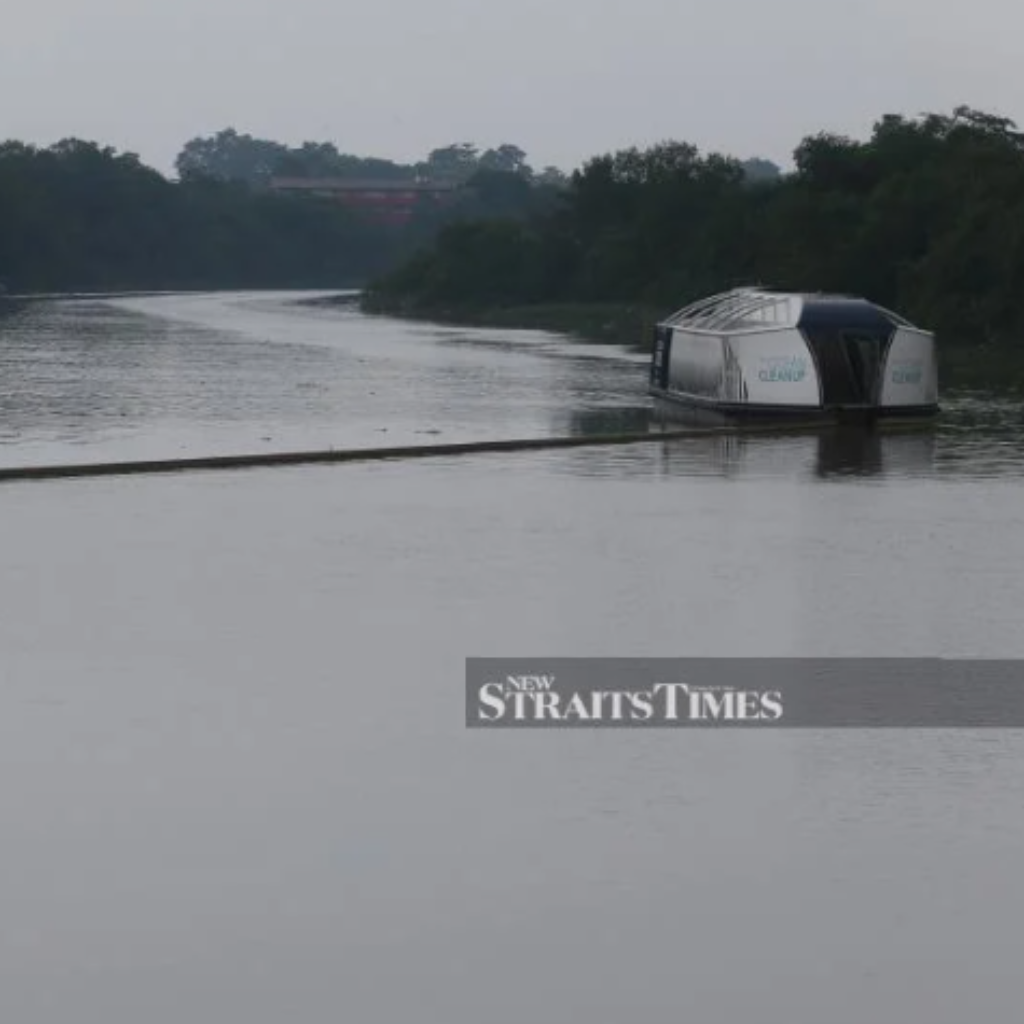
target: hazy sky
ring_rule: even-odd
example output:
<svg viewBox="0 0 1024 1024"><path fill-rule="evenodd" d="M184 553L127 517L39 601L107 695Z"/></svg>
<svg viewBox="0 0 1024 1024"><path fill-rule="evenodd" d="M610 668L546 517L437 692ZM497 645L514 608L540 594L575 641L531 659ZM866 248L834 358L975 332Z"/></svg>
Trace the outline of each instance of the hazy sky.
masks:
<svg viewBox="0 0 1024 1024"><path fill-rule="evenodd" d="M1024 121L1024 48L1019 37L1024 20L1016 0L976 0L968 4L936 4L926 0L630 0L521 0L515 3L455 0L101 0L5 0L0 8L0 136L45 144L73 135L137 152L165 172L184 141L228 127L295 145L307 139L334 141L343 151L408 160L453 141L520 144L536 167L551 163L569 169L593 154L673 137L742 157L762 155L784 164L803 135L825 128L862 137L882 112L948 111L960 102Z"/></svg>

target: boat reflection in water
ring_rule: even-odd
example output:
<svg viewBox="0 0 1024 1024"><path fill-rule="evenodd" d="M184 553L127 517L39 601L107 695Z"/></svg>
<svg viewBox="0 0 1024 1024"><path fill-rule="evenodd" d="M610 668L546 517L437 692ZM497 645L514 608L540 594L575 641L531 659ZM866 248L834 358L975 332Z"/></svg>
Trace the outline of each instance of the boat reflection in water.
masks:
<svg viewBox="0 0 1024 1024"><path fill-rule="evenodd" d="M661 472L671 474L699 472L728 476L812 477L817 479L928 476L935 474L936 437L933 430L884 430L832 425L811 430L776 433L719 433L668 441L660 447L659 464Z"/></svg>
<svg viewBox="0 0 1024 1024"><path fill-rule="evenodd" d="M936 432L931 425L884 424L866 425L809 424L743 425L707 410L689 409L683 422L677 414L664 420L648 409L633 408L578 410L552 424L552 433L593 436L651 432L657 434L693 428L693 436L667 438L663 444L646 444L579 449L560 454L557 462L576 474L609 476L679 475L795 478L849 478L931 476L936 472Z"/></svg>
<svg viewBox="0 0 1024 1024"><path fill-rule="evenodd" d="M878 430L858 430L854 428L840 428L821 433L818 439L817 456L815 469L817 477L885 475L899 477L932 475L935 467L936 438L933 430L911 430L888 433Z"/></svg>

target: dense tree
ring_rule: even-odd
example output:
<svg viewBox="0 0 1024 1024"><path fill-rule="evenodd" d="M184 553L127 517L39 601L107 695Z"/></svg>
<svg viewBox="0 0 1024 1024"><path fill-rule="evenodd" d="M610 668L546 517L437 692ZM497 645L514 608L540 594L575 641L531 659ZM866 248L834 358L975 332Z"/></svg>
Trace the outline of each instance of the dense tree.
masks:
<svg viewBox="0 0 1024 1024"><path fill-rule="evenodd" d="M14 142L0 143L0 279L10 290L262 286L341 286L378 276L366 300L374 308L418 311L538 303L627 303L668 307L745 281L792 289L856 291L936 328L946 339L1010 345L1024 333L1024 134L1007 118L960 106L950 114L884 115L862 142L823 131L800 141L790 174L757 157L742 161L673 141L596 156L567 178L552 167L534 175L522 150L508 143L482 153L466 142L434 150L422 165L405 165L341 153L334 144L309 142L294 148L227 130L186 144L177 162L181 181L171 182L130 154L72 138L45 149ZM272 174L410 178L417 174L461 182L458 202L424 198L406 227L378 225L323 199L281 197L263 188Z"/></svg>
<svg viewBox="0 0 1024 1024"><path fill-rule="evenodd" d="M283 196L265 188L272 175L412 178L416 169L384 160L346 156L331 144L307 143L295 149L228 130L206 139L192 139L178 159L180 181L172 182L140 162L137 156L71 138L44 149L13 142L0 144L0 282L13 292L37 290L260 286L327 287L362 283L429 242L443 226L470 218L522 218L539 214L550 206L553 189L531 185L523 175L509 170L480 170L474 162L471 180L452 202L423 198L407 226L384 225L324 198ZM509 146L508 161L522 166L526 156Z"/></svg>
<svg viewBox="0 0 1024 1024"><path fill-rule="evenodd" d="M523 223L474 232L468 224L440 234L433 249L372 287L366 301L379 310L543 302L629 302L674 307L705 294L750 281L787 289L855 291L937 329L950 342L1011 343L1024 337L1024 135L1011 120L960 106L950 115L883 116L864 142L824 132L809 137L795 149L793 173L781 174L775 164L756 158L742 162L716 154L702 155L688 143L670 142L595 157L578 170L553 202ZM501 258L486 259L489 244Z"/></svg>
<svg viewBox="0 0 1024 1024"><path fill-rule="evenodd" d="M378 158L367 158L341 153L333 143L307 141L293 149L280 143L240 134L231 127L208 137L198 137L187 142L176 159L176 168L182 181L202 177L222 181L240 182L256 188L265 187L273 176L370 178L400 180L413 178L416 172L413 167Z"/></svg>
<svg viewBox="0 0 1024 1024"><path fill-rule="evenodd" d="M781 177L781 169L774 162L758 157L754 157L743 161L742 166L747 179L752 182L772 181Z"/></svg>
<svg viewBox="0 0 1024 1024"><path fill-rule="evenodd" d="M414 178L414 168L379 158L366 158L340 153L333 143L304 142L300 147L286 150L274 166L274 173L279 176L362 178L388 180L409 180Z"/></svg>
<svg viewBox="0 0 1024 1024"><path fill-rule="evenodd" d="M417 170L424 177L436 180L463 181L469 178L478 168L479 156L477 147L470 143L457 143L432 150L424 163L417 166Z"/></svg>
<svg viewBox="0 0 1024 1024"><path fill-rule="evenodd" d="M396 180L410 180L417 177L432 180L464 182L480 171L504 172L531 179L533 174L524 151L514 144L505 143L481 153L473 143L455 143L432 150L424 161L408 164L372 157L362 157L340 152L334 143L309 141L294 147L240 133L234 128L227 128L210 136L195 138L186 143L174 162L181 180L201 177L223 181L241 182L256 188L265 187L273 176L311 177L336 177ZM567 177L556 168L546 167L542 184L563 184Z"/></svg>
<svg viewBox="0 0 1024 1024"><path fill-rule="evenodd" d="M245 185L200 175L176 185L140 163L137 157L78 140L65 140L45 150L12 142L0 145L0 277L12 292L38 290L198 287L325 286L358 282L386 268L393 256L391 239L332 202L299 201L249 190Z"/></svg>
<svg viewBox="0 0 1024 1024"><path fill-rule="evenodd" d="M502 144L496 148L487 150L479 159L477 166L479 170L505 172L522 176L527 178L532 177L532 171L527 162L527 154L517 146L510 144Z"/></svg>
<svg viewBox="0 0 1024 1024"><path fill-rule="evenodd" d="M534 181L540 185L545 185L558 188L563 188L569 183L569 177L563 171L556 167L551 165L547 165L538 173L534 175Z"/></svg>
<svg viewBox="0 0 1024 1024"><path fill-rule="evenodd" d="M182 180L204 177L221 181L238 181L253 185L266 184L281 160L288 155L287 147L279 143L254 138L247 134L240 134L232 127L206 138L195 138L186 143L176 160L175 167Z"/></svg>

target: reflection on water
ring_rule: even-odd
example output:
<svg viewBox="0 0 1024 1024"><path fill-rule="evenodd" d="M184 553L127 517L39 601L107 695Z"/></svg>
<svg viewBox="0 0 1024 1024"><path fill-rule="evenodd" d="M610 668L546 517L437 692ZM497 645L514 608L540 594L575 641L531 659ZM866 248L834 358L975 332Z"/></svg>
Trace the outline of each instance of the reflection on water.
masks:
<svg viewBox="0 0 1024 1024"><path fill-rule="evenodd" d="M582 449L551 453L550 459L572 475L637 477L661 476L703 476L737 478L819 479L841 481L935 476L940 470L936 455L942 440L933 430L887 432L834 427L775 433L711 433L657 444L616 447L605 450ZM621 417L615 412L585 417L591 434L643 429L641 414L625 410Z"/></svg>
<svg viewBox="0 0 1024 1024"><path fill-rule="evenodd" d="M625 404L620 407L612 405L594 408L571 408L562 418L554 417L552 423L552 434L572 436L592 436L606 434L644 433L651 429L652 423L650 411L646 404Z"/></svg>
<svg viewBox="0 0 1024 1024"><path fill-rule="evenodd" d="M649 448L631 447L615 453L610 460L625 473L645 474L655 467L662 473L695 473L700 475L810 477L819 479L940 476L970 480L1015 477L1024 474L1024 416L1020 402L998 396L985 397L948 395L941 417L932 425L880 424L874 427L836 426L712 433ZM667 426L645 407L624 405L573 413L554 422L554 433L592 434L661 431ZM571 462L586 472L587 452L571 455ZM594 473L609 473L609 461L602 459L593 468Z"/></svg>
<svg viewBox="0 0 1024 1024"><path fill-rule="evenodd" d="M890 442L887 447L879 430L861 430L839 427L824 434L819 438L815 468L817 475L824 478L834 476L872 476L883 473L887 454L892 459L894 445ZM933 437L927 435L922 446L920 438L914 438L909 451L911 464L924 462L930 468L933 457ZM906 445L901 445L900 454L908 454ZM907 438L898 438L902 442Z"/></svg>

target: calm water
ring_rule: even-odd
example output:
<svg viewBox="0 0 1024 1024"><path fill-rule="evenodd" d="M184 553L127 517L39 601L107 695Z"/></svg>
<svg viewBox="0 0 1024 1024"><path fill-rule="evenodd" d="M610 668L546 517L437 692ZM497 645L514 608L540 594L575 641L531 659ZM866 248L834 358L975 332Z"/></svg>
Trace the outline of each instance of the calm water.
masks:
<svg viewBox="0 0 1024 1024"><path fill-rule="evenodd" d="M292 297L268 294L154 297L98 302L56 302L30 306L3 321L0 357L0 462L65 461L344 446L373 446L562 433L575 430L576 418L601 413L634 425L647 415L642 401L645 361L623 352L611 357L608 348L568 347L559 337L536 332L476 332L366 319L353 310L297 304Z"/></svg>
<svg viewBox="0 0 1024 1024"><path fill-rule="evenodd" d="M1024 657L1024 464L1019 406L963 394L933 434L710 438L653 446L223 474L0 486L0 814L5 825L0 893L0 1018L21 1024L268 1024L341 1020L362 1024L652 1024L688 1020L720 1024L942 1024L1019 1019L1019 948L1024 932L1024 738L1013 732L467 732L463 726L463 659L468 655L936 655ZM0 463L410 441L597 431L643 424L643 361L538 335L418 327L293 303L289 297L228 295L41 304L0 325Z"/></svg>

